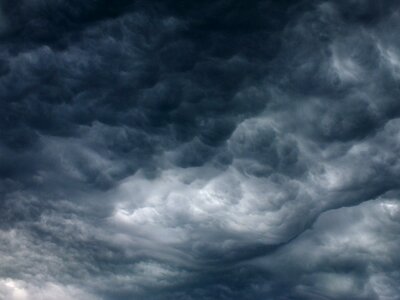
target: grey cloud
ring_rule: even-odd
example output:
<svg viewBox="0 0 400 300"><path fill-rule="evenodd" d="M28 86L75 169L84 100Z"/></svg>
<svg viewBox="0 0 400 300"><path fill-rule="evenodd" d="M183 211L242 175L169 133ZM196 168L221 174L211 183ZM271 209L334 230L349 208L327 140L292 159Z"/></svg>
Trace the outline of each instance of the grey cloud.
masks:
<svg viewBox="0 0 400 300"><path fill-rule="evenodd" d="M0 299L58 299L260 299L399 299L398 253L399 127L398 87L400 56L396 33L400 23L395 1L248 1L244 3L228 0L188 3L180 1L88 1L5 1L1 1L0 25L0 138Z"/></svg>
<svg viewBox="0 0 400 300"><path fill-rule="evenodd" d="M338 209L323 214L311 229L307 231L292 243L284 246L273 258L264 258L256 264L263 265L268 269L275 269L274 273L292 289L284 293L298 299L314 298L319 299L339 299L346 297L357 299L398 299L397 287L394 283L397 279L396 271L398 262L395 253L399 242L395 239L389 239L379 230L383 226L390 229L390 234L398 231L398 223L393 216L398 213L398 200L379 198L355 207ZM290 265L291 269L281 269L280 264ZM289 278L285 275L288 271L295 275ZM387 292L381 291L384 284ZM296 280L295 284L286 281L291 280Z"/></svg>

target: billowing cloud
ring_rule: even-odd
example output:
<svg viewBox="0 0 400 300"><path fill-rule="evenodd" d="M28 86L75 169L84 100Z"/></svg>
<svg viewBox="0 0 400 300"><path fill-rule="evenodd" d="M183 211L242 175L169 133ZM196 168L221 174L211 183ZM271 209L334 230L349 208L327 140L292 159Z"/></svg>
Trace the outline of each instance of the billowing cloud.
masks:
<svg viewBox="0 0 400 300"><path fill-rule="evenodd" d="M184 300L225 299L358 299L400 300L399 250L400 106L399 102L400 52L397 36L400 20L397 1L236 1L224 0L189 3L178 1L83 1L67 0L48 1L2 0L0 4L0 194L0 300L61 299L123 300L128 299Z"/></svg>

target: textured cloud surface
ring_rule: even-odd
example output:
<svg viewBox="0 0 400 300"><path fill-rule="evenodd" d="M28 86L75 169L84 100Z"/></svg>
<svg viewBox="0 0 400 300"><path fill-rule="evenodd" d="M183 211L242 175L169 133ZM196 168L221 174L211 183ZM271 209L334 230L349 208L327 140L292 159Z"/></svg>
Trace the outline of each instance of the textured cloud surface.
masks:
<svg viewBox="0 0 400 300"><path fill-rule="evenodd" d="M291 1L223 0L203 1L1 0L0 11L0 300L113 300L150 299L161 300L252 299L353 299L400 300L400 63L400 4L389 0Z"/></svg>

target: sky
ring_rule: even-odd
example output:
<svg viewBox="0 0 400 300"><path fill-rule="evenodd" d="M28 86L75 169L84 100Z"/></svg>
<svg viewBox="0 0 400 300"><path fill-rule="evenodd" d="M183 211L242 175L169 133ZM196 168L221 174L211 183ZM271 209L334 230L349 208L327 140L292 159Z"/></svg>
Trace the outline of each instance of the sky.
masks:
<svg viewBox="0 0 400 300"><path fill-rule="evenodd" d="M114 0L0 0L0 300L326 300L400 300L400 2L393 0L245 0Z"/></svg>

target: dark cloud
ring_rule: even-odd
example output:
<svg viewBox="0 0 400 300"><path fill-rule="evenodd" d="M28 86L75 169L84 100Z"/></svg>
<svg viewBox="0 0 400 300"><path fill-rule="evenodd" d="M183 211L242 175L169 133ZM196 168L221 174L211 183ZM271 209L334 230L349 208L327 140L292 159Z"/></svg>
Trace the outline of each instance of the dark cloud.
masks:
<svg viewBox="0 0 400 300"><path fill-rule="evenodd" d="M400 23L397 1L237 1L225 0L190 3L176 0L149 1L1 0L0 5L0 239L0 299L160 299L374 299L399 300L399 192L400 108L399 103L400 53L397 35Z"/></svg>

